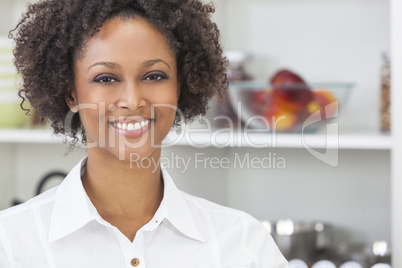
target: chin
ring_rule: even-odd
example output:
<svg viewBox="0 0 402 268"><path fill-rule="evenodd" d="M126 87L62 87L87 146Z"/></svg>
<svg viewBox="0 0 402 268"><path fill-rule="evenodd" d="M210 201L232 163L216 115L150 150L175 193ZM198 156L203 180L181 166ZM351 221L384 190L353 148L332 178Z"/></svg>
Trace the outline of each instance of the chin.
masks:
<svg viewBox="0 0 402 268"><path fill-rule="evenodd" d="M139 146L131 144L122 144L119 146L117 146L113 153L119 160L129 162L154 161L158 161L158 160L160 156L160 150L161 152L160 146L153 146L148 142ZM155 159L156 160L151 160L151 159Z"/></svg>

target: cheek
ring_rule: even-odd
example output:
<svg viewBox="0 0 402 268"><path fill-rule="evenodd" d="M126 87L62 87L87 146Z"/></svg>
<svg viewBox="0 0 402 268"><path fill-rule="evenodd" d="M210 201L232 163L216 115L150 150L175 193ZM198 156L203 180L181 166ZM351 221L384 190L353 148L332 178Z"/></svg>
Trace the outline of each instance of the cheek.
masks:
<svg viewBox="0 0 402 268"><path fill-rule="evenodd" d="M81 103L80 105L80 109L79 113L80 115L80 119L83 125L87 132L89 128L93 128L103 124L107 122L106 113L106 105L104 102L96 103L90 103L86 102L88 103Z"/></svg>
<svg viewBox="0 0 402 268"><path fill-rule="evenodd" d="M154 94L157 101L155 102L162 103L166 103L174 105L177 105L178 100L179 96L179 90L177 78L173 77L177 75L173 75L173 76L166 86L166 87Z"/></svg>
<svg viewBox="0 0 402 268"><path fill-rule="evenodd" d="M96 126L98 123L98 121L93 119L98 116L98 112L95 110L90 109L86 108L88 109L80 109L79 113L80 115L80 119L87 133L88 132L93 131L91 130L91 126Z"/></svg>
<svg viewBox="0 0 402 268"><path fill-rule="evenodd" d="M168 115L172 113L175 114L178 101L178 96L177 89L175 88L169 88L169 90L163 90L159 92L156 94L150 94L150 95L148 99L150 104L151 104L151 110L153 110L158 114L163 115L161 114Z"/></svg>
<svg viewBox="0 0 402 268"><path fill-rule="evenodd" d="M151 106L151 116L155 116L157 120L159 125L164 126L168 128L170 128L174 120L176 113L177 108L175 104L164 103L164 104L155 105Z"/></svg>

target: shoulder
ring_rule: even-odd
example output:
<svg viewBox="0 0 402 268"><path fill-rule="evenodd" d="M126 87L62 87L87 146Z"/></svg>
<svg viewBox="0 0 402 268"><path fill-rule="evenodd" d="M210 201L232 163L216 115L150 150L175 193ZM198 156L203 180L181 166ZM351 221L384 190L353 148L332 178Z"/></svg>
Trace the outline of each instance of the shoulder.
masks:
<svg viewBox="0 0 402 268"><path fill-rule="evenodd" d="M243 211L218 204L210 201L203 198L197 197L183 192L183 196L187 203L195 218L202 218L209 221L213 226L215 230L219 232L223 231L228 230L227 225L232 227L230 229L238 233L251 233L256 231L265 233L269 235L268 230L264 227L262 223L248 213Z"/></svg>
<svg viewBox="0 0 402 268"><path fill-rule="evenodd" d="M7 209L0 212L0 244L9 244L13 241L23 241L27 243L30 241L39 241L39 236L38 227L42 228L50 224L51 214L53 211L56 188L53 188L35 197L24 203Z"/></svg>
<svg viewBox="0 0 402 268"><path fill-rule="evenodd" d="M39 230L43 230L44 226L48 226L50 222L50 217L53 207L56 188L53 188L37 196L22 204L0 211L0 267L15 267L13 260L19 254L23 255L29 252L36 252L32 247L33 245L37 246L43 235Z"/></svg>
<svg viewBox="0 0 402 268"><path fill-rule="evenodd" d="M261 222L246 212L217 204L202 198L196 197L186 193L182 193L192 213L199 230L207 240L213 240L218 242L222 255L222 259L233 259L234 251L239 256L246 255L255 264L259 264L259 267L279 267L281 268L288 267L288 263L279 250L270 234Z"/></svg>
<svg viewBox="0 0 402 268"><path fill-rule="evenodd" d="M258 228L262 225L254 217L243 211L218 204L202 198L183 193L184 198L201 233L210 239L214 237L224 238L223 241L227 238L237 239L239 244L241 243L244 236L248 234L251 228ZM267 230L264 231L268 234Z"/></svg>
<svg viewBox="0 0 402 268"><path fill-rule="evenodd" d="M225 206L212 202L203 198L197 197L184 192L182 192L183 196L187 203L189 207L192 211L196 211L203 214L213 218L214 219L222 221L235 220L243 219L249 221L258 221L247 213L243 211Z"/></svg>
<svg viewBox="0 0 402 268"><path fill-rule="evenodd" d="M202 198L183 193L185 199L189 207L193 214L194 218L198 218L199 222L205 222L211 225L216 233L221 234L228 232L232 232L238 234L246 234L252 232L256 229L269 235L268 231L263 226L259 221L249 214L243 211L218 204Z"/></svg>
<svg viewBox="0 0 402 268"><path fill-rule="evenodd" d="M27 215L31 214L33 210L37 209L41 209L42 207L46 207L54 202L55 198L55 194L58 187L55 187L39 195L32 198L26 202L16 206L0 211L0 223L5 222L12 220L19 220L26 217Z"/></svg>

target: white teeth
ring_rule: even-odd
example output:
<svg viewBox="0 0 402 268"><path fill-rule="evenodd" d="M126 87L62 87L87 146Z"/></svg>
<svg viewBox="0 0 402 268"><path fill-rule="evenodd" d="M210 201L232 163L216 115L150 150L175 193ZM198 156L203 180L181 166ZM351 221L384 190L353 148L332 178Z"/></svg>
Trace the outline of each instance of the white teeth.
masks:
<svg viewBox="0 0 402 268"><path fill-rule="evenodd" d="M130 123L116 123L115 126L120 129L127 130L136 130L140 129L144 127L150 123L150 120L146 120L144 121L134 123L136 124Z"/></svg>

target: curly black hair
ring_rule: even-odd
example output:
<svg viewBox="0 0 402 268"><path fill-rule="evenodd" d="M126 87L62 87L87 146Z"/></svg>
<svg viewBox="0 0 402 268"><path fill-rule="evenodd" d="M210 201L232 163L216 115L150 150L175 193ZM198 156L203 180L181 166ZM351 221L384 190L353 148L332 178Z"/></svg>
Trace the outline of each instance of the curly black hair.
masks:
<svg viewBox="0 0 402 268"><path fill-rule="evenodd" d="M60 133L78 140L77 134L82 134L82 142L86 142L85 130L82 126L79 116L74 116L71 126L64 126L64 120L70 110L65 100L65 96L74 86L74 62L80 57L86 38L95 35L106 21L117 16L127 17L134 14L142 17L155 26L168 40L171 49L176 54L178 79L181 93L178 102L178 108L184 117L185 122L191 122L196 116L205 114L208 106L208 101L217 94L222 100L222 90L227 89L228 85L226 75L227 59L223 57L219 31L215 23L209 18L214 10L213 4L203 4L198 0L45 0L37 3L28 5L28 9L16 27L10 31L10 38L14 39L16 46L14 50L15 63L17 70L23 77L23 87L19 90L19 94L22 98L21 107L27 97L31 106L37 109L39 116L49 119L55 135ZM177 113L174 125L178 126L181 119Z"/></svg>

